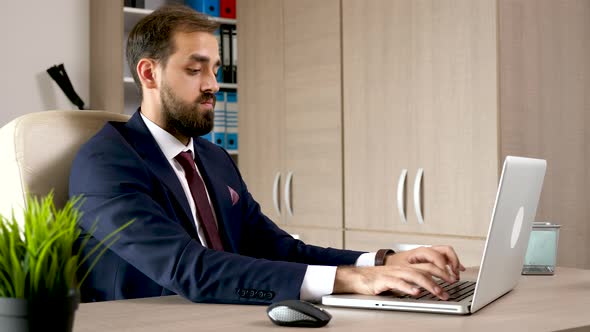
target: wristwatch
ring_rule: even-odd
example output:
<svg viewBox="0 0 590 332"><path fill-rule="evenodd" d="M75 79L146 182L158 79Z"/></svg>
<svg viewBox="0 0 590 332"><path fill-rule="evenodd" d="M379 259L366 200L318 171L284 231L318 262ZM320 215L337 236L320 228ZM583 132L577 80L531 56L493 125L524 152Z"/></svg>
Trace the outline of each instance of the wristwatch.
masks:
<svg viewBox="0 0 590 332"><path fill-rule="evenodd" d="M380 249L376 252L375 261L375 266L383 266L385 263L385 259L387 255L391 254L395 254L395 251L391 249Z"/></svg>

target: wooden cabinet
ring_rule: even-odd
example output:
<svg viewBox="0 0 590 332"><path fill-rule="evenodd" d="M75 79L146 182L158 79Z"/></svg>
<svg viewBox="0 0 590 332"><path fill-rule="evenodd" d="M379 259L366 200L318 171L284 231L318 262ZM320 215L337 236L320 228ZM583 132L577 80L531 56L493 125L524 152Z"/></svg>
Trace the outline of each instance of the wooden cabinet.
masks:
<svg viewBox="0 0 590 332"><path fill-rule="evenodd" d="M590 26L590 3L585 0L558 1L546 0L375 0L307 1L239 0L240 15L248 15L249 21L239 21L240 41L241 78L249 83L241 89L241 134L244 152L239 163L255 197L261 202L264 211L290 229L344 229L344 247L371 251L395 243L430 244L448 243L457 247L468 264L478 264L490 220L502 163L507 154L548 159L548 170L536 219L562 224L558 265L590 268L590 205L586 204L590 185L590 147L588 143L590 79L590 41L587 37ZM285 211L285 182L290 183L294 218ZM277 173L282 175L277 183L280 214L273 207L273 184ZM285 180L293 171L293 182Z"/></svg>
<svg viewBox="0 0 590 332"><path fill-rule="evenodd" d="M239 113L239 125L240 148L243 157L240 161L239 167L254 198L260 203L263 212L277 223L282 218L279 205L281 191L279 187L280 175L284 171L282 167L282 117L284 106L284 66L282 2L273 0L260 0L258 1L237 1L237 11L241 17L236 26L240 32L238 40L239 58L238 75L241 87L238 101Z"/></svg>
<svg viewBox="0 0 590 332"><path fill-rule="evenodd" d="M455 245L472 264L479 239L486 236L497 184L499 167L506 155L521 155L548 159L548 169L536 219L562 224L558 265L590 268L590 233L587 194L590 182L587 170L589 165L588 120L590 85L590 39L586 38L590 27L590 4L586 1L539 1L529 0L475 1L466 0L438 1L369 1L343 0L343 90L346 247L357 248L359 244L373 244L371 250L387 245L388 238L396 242L447 243ZM408 169L405 190L397 190L402 169ZM407 217L407 223L403 222L397 205L399 191ZM415 187L415 173L423 168L422 189ZM425 224L417 223L416 207L421 207Z"/></svg>
<svg viewBox="0 0 590 332"><path fill-rule="evenodd" d="M483 237L487 232L497 185L499 164L496 45L496 6L494 1L449 1L443 5L438 1L365 1L343 0L343 86L345 197L346 229L389 231Z"/></svg>
<svg viewBox="0 0 590 332"><path fill-rule="evenodd" d="M500 106L502 110L500 125L502 140L502 155L513 154L532 155L547 159L548 164L543 191L537 214L537 220L561 224L557 265L590 269L590 150L590 3L586 0L553 1L549 0L504 0L499 2Z"/></svg>
<svg viewBox="0 0 590 332"><path fill-rule="evenodd" d="M342 239L342 162L340 21L338 0L312 1L241 0L237 2L240 58L239 72L240 82L240 154L247 157L240 159L240 168L255 199L260 202L264 212L278 224L322 230L328 230Z"/></svg>

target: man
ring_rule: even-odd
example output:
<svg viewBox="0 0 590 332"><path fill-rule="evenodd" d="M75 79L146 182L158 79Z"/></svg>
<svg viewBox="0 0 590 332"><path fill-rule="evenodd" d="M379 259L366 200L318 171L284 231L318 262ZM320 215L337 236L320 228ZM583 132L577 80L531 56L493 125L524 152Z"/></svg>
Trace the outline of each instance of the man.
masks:
<svg viewBox="0 0 590 332"><path fill-rule="evenodd" d="M127 123L110 122L82 147L73 164L70 179L70 196L83 194L81 228L89 233L95 221L97 226L88 248L131 219L136 221L121 232L119 240L112 245L90 274L82 289L83 301L95 301L178 294L193 301L231 303L267 303L287 299L319 300L323 294L338 293L377 294L386 291L417 294L419 285L444 299L449 296L434 283L432 275L450 282L458 280L460 271L464 269L452 248L445 246L419 249L395 254L384 249L375 254L311 246L292 238L261 213L259 205L250 194L238 170L225 150L200 138L212 129L215 94L219 88L215 78L220 66L218 45L214 34L218 25L185 6L162 7L139 22L130 33L127 45L127 59L142 96L141 107Z"/></svg>

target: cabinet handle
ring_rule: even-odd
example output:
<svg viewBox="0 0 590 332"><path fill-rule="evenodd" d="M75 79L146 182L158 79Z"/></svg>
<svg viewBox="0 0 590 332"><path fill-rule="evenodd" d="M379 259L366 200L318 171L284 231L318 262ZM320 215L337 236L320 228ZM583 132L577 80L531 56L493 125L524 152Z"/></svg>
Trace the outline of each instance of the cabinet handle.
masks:
<svg viewBox="0 0 590 332"><path fill-rule="evenodd" d="M294 216L293 213L291 205L291 186L293 177L293 173L292 171L288 173L285 183L285 193L284 191L285 197L285 202L288 214L292 217Z"/></svg>
<svg viewBox="0 0 590 332"><path fill-rule="evenodd" d="M279 203L279 198L278 196L279 192L280 176L280 172L277 172L275 176L274 182L273 185L273 201L275 210L278 216L282 215L281 214Z"/></svg>
<svg viewBox="0 0 590 332"><path fill-rule="evenodd" d="M415 211L419 224L423 224L424 222L422 211L422 206L421 193L423 173L423 168L419 168L417 172L416 177L414 183L414 188L413 192L414 196L414 203Z"/></svg>
<svg viewBox="0 0 590 332"><path fill-rule="evenodd" d="M407 220L404 206L405 204L405 185L407 174L407 169L402 169L398 182L397 191L397 206L400 218L402 222L402 223L406 224Z"/></svg>

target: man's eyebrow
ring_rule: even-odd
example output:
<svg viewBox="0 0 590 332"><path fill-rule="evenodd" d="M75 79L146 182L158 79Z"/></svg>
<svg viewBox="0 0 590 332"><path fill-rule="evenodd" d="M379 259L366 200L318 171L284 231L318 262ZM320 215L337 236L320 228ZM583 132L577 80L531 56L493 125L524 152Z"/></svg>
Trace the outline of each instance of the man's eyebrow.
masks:
<svg viewBox="0 0 590 332"><path fill-rule="evenodd" d="M203 63L207 63L211 61L210 57L198 54L191 54L189 58L193 61ZM215 66L219 67L220 65L221 67L221 62L219 59L215 62Z"/></svg>

